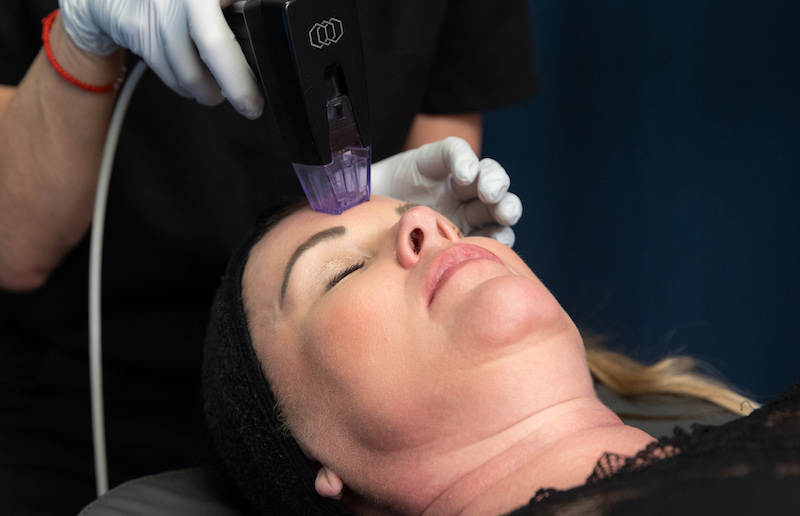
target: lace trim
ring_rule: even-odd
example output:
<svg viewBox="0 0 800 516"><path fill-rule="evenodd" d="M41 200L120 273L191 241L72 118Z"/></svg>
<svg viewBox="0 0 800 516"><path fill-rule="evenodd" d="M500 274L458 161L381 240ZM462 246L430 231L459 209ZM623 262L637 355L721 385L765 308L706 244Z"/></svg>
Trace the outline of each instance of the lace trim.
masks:
<svg viewBox="0 0 800 516"><path fill-rule="evenodd" d="M680 453L680 449L671 442L674 438L654 442L633 456L626 456L614 453L605 453L597 462L591 474L586 480L586 484L592 484L611 477L621 472L635 471L649 466L657 461L675 456ZM560 490L552 488L543 488L538 490L532 499L534 503L546 499ZM675 434L682 432L678 427Z"/></svg>
<svg viewBox="0 0 800 516"><path fill-rule="evenodd" d="M647 479L655 476L626 475L653 466L654 473L685 481L691 477L720 479L757 475L783 479L800 477L800 383L797 383L777 400L745 417L732 421L720 426L692 425L690 433L677 426L673 435L652 443L631 458L608 452L602 456L584 485L567 491L550 488L539 489L531 500L532 505L547 499L553 511L545 510L542 514L567 514L559 511L572 505L583 507L590 501L593 506L612 508L622 500L648 495L653 486ZM665 460L682 454L688 460L678 463Z"/></svg>

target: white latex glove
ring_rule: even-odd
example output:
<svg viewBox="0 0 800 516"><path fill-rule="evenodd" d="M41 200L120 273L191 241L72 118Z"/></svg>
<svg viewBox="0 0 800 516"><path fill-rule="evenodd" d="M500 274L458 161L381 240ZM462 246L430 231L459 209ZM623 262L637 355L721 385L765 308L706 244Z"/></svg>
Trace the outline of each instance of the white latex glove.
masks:
<svg viewBox="0 0 800 516"><path fill-rule="evenodd" d="M460 228L465 235L478 235L492 237L512 248L515 238L514 231L509 227L515 224L522 215L522 205L518 196L508 192L510 178L502 166L493 159L479 160L468 143L458 137L449 137L440 141L424 145L420 148L403 152L374 164L371 170L371 193L379 195L385 195L406 201L425 205L435 209L447 217Z"/></svg>
<svg viewBox="0 0 800 516"><path fill-rule="evenodd" d="M253 74L235 37L224 18L221 8L232 4L234 0L59 0L64 28L78 47L99 55L107 55L122 46L139 55L167 86L183 96L193 98L204 105L215 105L227 98L237 111L249 118L257 118L263 110L264 101Z"/></svg>

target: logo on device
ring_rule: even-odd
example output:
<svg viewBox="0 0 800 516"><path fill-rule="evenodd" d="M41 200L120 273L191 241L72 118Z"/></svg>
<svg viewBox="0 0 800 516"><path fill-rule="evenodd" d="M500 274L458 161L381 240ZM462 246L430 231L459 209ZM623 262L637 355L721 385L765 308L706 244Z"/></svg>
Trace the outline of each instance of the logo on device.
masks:
<svg viewBox="0 0 800 516"><path fill-rule="evenodd" d="M334 18L330 18L329 20L317 23L313 26L309 32L309 36L310 44L316 48L322 48L338 42L343 34L343 25L340 19Z"/></svg>

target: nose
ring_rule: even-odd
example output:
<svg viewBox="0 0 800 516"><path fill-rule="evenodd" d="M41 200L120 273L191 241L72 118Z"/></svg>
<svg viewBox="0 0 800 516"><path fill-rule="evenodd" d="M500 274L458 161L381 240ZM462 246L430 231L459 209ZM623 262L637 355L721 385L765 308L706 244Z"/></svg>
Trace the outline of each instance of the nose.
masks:
<svg viewBox="0 0 800 516"><path fill-rule="evenodd" d="M400 264L406 268L414 267L431 249L438 249L450 242L456 242L460 239L457 230L442 216L430 208L423 206L419 206L410 209L403 214L398 224L399 228L397 236L397 257Z"/></svg>

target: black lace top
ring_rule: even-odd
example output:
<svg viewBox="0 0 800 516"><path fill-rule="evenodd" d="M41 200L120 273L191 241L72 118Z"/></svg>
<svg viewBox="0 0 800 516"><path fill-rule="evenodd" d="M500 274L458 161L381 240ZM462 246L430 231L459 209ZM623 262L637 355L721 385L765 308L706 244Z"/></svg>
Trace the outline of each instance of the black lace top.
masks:
<svg viewBox="0 0 800 516"><path fill-rule="evenodd" d="M694 425L690 433L676 427L673 435L653 443L632 458L611 454L603 456L584 485L566 491L543 489L536 493L529 505L514 511L512 515L638 515L735 514L800 515L800 383L796 383L778 399L747 416L719 426Z"/></svg>

